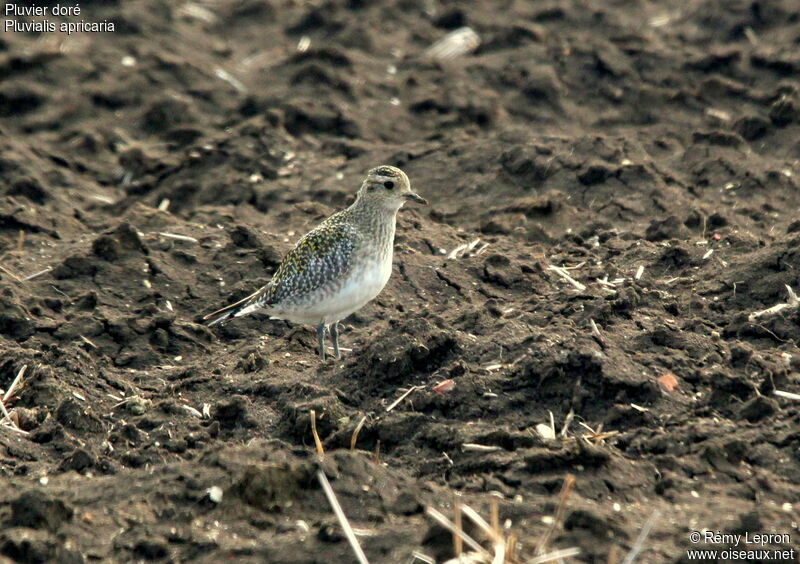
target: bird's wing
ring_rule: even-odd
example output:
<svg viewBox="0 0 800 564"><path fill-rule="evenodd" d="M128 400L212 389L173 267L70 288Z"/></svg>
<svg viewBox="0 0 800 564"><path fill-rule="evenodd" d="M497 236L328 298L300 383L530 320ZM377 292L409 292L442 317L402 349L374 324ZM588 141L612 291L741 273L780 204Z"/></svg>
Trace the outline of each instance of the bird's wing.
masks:
<svg viewBox="0 0 800 564"><path fill-rule="evenodd" d="M287 253L269 283L252 295L233 305L238 306L231 315L236 317L283 302L296 300L319 289L331 281L347 274L351 266L350 259L361 238L359 231L351 225L342 221L334 215L300 239L292 250Z"/></svg>
<svg viewBox="0 0 800 564"><path fill-rule="evenodd" d="M264 288L264 305L273 305L288 300L293 300L314 292L328 283L345 275L351 267L351 259L355 249L361 240L361 234L354 226L337 218L338 213L327 220L303 237L284 258L270 284Z"/></svg>
<svg viewBox="0 0 800 564"><path fill-rule="evenodd" d="M211 326L287 301L295 300L313 292L333 280L345 275L351 267L351 260L354 250L361 240L361 233L336 213L299 240L295 247L285 256L271 281L254 293L235 303L205 316L203 319Z"/></svg>

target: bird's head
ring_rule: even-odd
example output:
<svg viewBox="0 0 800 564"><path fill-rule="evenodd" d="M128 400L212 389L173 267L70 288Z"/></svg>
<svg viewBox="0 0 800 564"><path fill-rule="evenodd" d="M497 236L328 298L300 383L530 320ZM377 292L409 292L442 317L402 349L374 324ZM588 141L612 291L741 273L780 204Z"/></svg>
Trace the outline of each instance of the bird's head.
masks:
<svg viewBox="0 0 800 564"><path fill-rule="evenodd" d="M365 203L370 203L387 209L391 211L396 211L404 205L409 200L422 204L427 205L427 201L411 190L410 182L406 174L398 168L385 165L371 169L364 180L358 194L358 199Z"/></svg>

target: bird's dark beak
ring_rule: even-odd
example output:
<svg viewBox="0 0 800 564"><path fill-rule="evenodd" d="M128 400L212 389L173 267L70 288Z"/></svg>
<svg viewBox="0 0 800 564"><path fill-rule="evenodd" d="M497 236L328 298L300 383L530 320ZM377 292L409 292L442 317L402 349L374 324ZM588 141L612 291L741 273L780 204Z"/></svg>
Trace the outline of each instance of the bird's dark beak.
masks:
<svg viewBox="0 0 800 564"><path fill-rule="evenodd" d="M417 194L412 192L413 193L409 193L405 194L405 196L408 200L412 200L423 205L428 205L428 201L423 198Z"/></svg>

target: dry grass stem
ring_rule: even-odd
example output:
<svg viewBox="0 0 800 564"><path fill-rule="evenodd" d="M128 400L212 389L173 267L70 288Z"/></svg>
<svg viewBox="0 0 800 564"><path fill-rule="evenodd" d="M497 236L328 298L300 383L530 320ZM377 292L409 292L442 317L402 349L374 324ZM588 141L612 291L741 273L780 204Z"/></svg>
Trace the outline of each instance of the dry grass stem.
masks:
<svg viewBox="0 0 800 564"><path fill-rule="evenodd" d="M418 561L422 562L425 564L436 564L436 560L434 558L422 553L418 551L413 551L411 557L407 564L413 564Z"/></svg>
<svg viewBox="0 0 800 564"><path fill-rule="evenodd" d="M472 508L466 505L462 505L462 513L466 516L493 542L497 541L498 536L492 526L488 523Z"/></svg>
<svg viewBox="0 0 800 564"><path fill-rule="evenodd" d="M24 281L28 281L32 280L49 272L53 270L53 268L49 266L48 267L44 269L32 274L27 276L22 279Z"/></svg>
<svg viewBox="0 0 800 564"><path fill-rule="evenodd" d="M203 416L203 415L200 411L193 407L188 405L182 405L181 407L190 414L202 420Z"/></svg>
<svg viewBox="0 0 800 564"><path fill-rule="evenodd" d="M462 451L467 452L475 452L488 453L495 452L503 450L503 448L499 446L493 445L484 445L472 443L463 443L462 446Z"/></svg>
<svg viewBox="0 0 800 564"><path fill-rule="evenodd" d="M548 265L548 270L553 271L580 291L586 291L586 286L573 278L569 275L565 268L552 265Z"/></svg>
<svg viewBox="0 0 800 564"><path fill-rule="evenodd" d="M478 244L482 241L478 238L468 243L465 243L456 247L449 252L446 256L447 259L456 259L461 258L472 252ZM484 250L489 244L485 244L480 250Z"/></svg>
<svg viewBox="0 0 800 564"><path fill-rule="evenodd" d="M199 20L209 24L215 24L218 20L217 16L211 11L204 7L198 4L190 2L185 3L177 11L182 15Z"/></svg>
<svg viewBox="0 0 800 564"><path fill-rule="evenodd" d="M92 199L108 205L111 205L115 203L114 199L110 197L98 194L93 194Z"/></svg>
<svg viewBox="0 0 800 564"><path fill-rule="evenodd" d="M3 402L0 400L0 410L4 416L0 420L0 424L7 420L9 423L9 427L18 432L27 435L28 433L19 428L17 424L11 416L7 410Z"/></svg>
<svg viewBox="0 0 800 564"><path fill-rule="evenodd" d="M29 433L13 425L1 424L0 423L0 427L4 428L23 435L29 435Z"/></svg>
<svg viewBox="0 0 800 564"><path fill-rule="evenodd" d="M22 280L12 272L6 268L4 266L0 265L0 269L11 277L18 282L22 283Z"/></svg>
<svg viewBox="0 0 800 564"><path fill-rule="evenodd" d="M567 436L569 428L573 420L575 415L574 411L571 407L565 419L563 426L560 432L562 438Z"/></svg>
<svg viewBox="0 0 800 564"><path fill-rule="evenodd" d="M310 416L312 435L315 443L316 451L319 456L324 456L324 450L319 436L317 431L316 422L316 414L315 410L310 410Z"/></svg>
<svg viewBox="0 0 800 564"><path fill-rule="evenodd" d="M96 349L100 348L94 343L86 337L83 335L79 335L79 336L82 340L93 348Z"/></svg>
<svg viewBox="0 0 800 564"><path fill-rule="evenodd" d="M552 522L538 543L535 551L537 555L542 555L550 541L552 536L557 528L561 526L566 510L567 502L576 481L574 475L569 474L565 477L559 497L559 502Z"/></svg>
<svg viewBox="0 0 800 564"><path fill-rule="evenodd" d="M800 307L800 299L789 285L785 285L788 295L788 299L786 303L781 303L761 311L755 312L749 315L748 320L752 322L757 319L763 317L769 317L777 314L786 309L795 309Z"/></svg>
<svg viewBox="0 0 800 564"><path fill-rule="evenodd" d="M177 240L196 244L200 241L193 237L177 234L165 232L159 232L158 235L165 238L168 238Z"/></svg>
<svg viewBox="0 0 800 564"><path fill-rule="evenodd" d="M517 550L518 540L516 536L510 533L506 540L506 558L513 562L517 562Z"/></svg>
<svg viewBox="0 0 800 564"><path fill-rule="evenodd" d="M350 450L355 450L356 445L358 437L361 431L367 420L367 416L365 414L361 419L354 430L351 437L350 446Z"/></svg>
<svg viewBox="0 0 800 564"><path fill-rule="evenodd" d="M458 494L455 494L453 503L454 511L454 523L455 529L453 533L454 554L456 558L460 558L463 551L463 539L461 535L463 531L462 523L461 504L460 499Z"/></svg>
<svg viewBox="0 0 800 564"><path fill-rule="evenodd" d="M565 558L575 556L580 554L580 549L576 547L572 547L572 548L557 550L535 557L527 561L526 564L545 564L550 562L559 561Z"/></svg>
<svg viewBox="0 0 800 564"><path fill-rule="evenodd" d="M609 431L603 432L604 424L601 423L596 429L594 429L588 425L580 421L578 424L588 430L589 434L581 435L583 436L577 437L580 439L598 441L602 441L610 437L617 435L619 431Z"/></svg>
<svg viewBox="0 0 800 564"><path fill-rule="evenodd" d="M457 529L454 523L441 513L432 507L426 507L425 513L453 534L457 534L460 535L464 543L474 551L479 553L486 559L490 561L494 557L490 553L483 548L480 544L462 530ZM462 510L466 507L465 505Z"/></svg>
<svg viewBox="0 0 800 564"><path fill-rule="evenodd" d="M654 525L660 516L660 512L658 510L654 510L652 514L644 524L631 549L623 560L621 564L632 564L644 547L644 544Z"/></svg>
<svg viewBox="0 0 800 564"><path fill-rule="evenodd" d="M495 556L493 564L504 564L506 553L506 543L501 531L499 519L499 503L497 497L493 496L490 500L490 514L491 526L494 533L494 540Z"/></svg>
<svg viewBox="0 0 800 564"><path fill-rule="evenodd" d="M346 516L343 511L327 478L322 470L318 470L317 475L318 479L333 510L355 554L357 559L360 564L369 564L367 559Z"/></svg>
<svg viewBox="0 0 800 564"><path fill-rule="evenodd" d="M17 387L26 373L28 365L23 365L18 372L15 378L12 382L8 389L5 393L2 399L2 403L7 403L12 397Z"/></svg>
<svg viewBox="0 0 800 564"><path fill-rule="evenodd" d="M386 412L390 412L398 405L408 396L415 391L419 390L424 388L424 386L412 386L391 404L386 408Z"/></svg>
<svg viewBox="0 0 800 564"><path fill-rule="evenodd" d="M247 90L246 86L240 81L229 73L223 69L218 67L214 71L215 76L233 86L237 91L242 92L246 92Z"/></svg>

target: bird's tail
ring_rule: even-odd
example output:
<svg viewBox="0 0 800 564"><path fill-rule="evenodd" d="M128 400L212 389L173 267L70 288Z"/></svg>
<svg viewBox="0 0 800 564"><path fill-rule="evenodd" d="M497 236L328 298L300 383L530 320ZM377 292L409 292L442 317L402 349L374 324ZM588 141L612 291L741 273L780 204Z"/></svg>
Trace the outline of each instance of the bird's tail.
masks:
<svg viewBox="0 0 800 564"><path fill-rule="evenodd" d="M245 315L259 309L257 302L263 289L248 296L237 302L222 308L207 315L202 318L206 325L210 327L223 323L231 319Z"/></svg>

